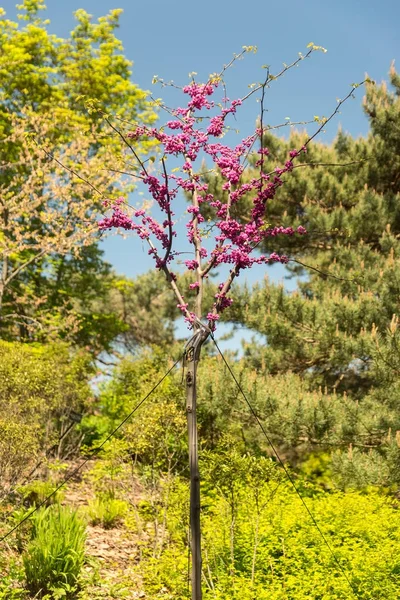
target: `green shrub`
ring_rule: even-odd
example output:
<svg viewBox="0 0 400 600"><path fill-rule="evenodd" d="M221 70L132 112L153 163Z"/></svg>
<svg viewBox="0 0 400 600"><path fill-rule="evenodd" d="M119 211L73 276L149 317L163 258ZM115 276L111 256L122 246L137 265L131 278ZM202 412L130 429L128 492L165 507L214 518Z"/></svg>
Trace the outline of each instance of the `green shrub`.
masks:
<svg viewBox="0 0 400 600"><path fill-rule="evenodd" d="M128 507L127 503L125 501L113 498L105 497L100 497L89 503L88 514L91 525L101 525L106 529L110 529L120 524L127 511Z"/></svg>
<svg viewBox="0 0 400 600"><path fill-rule="evenodd" d="M318 485L314 492L310 489L305 501L334 553L335 558L312 521L296 493L288 482L258 478L257 486L250 484L257 479L251 472L251 461L235 453L227 457L222 454L219 474L213 456L206 458L203 466L202 497L203 596L212 600L355 600L392 600L398 597L400 582L400 519L397 502L374 491L325 492ZM187 507L188 483L177 477L173 483L167 508L167 521L168 533L162 552L157 556L150 552L144 554L139 569L147 599L185 600L188 596L187 543L188 511ZM249 470L237 468L248 461ZM297 480L298 489L305 488L306 484ZM237 478L231 477L236 470ZM211 468L207 471L207 461Z"/></svg>
<svg viewBox="0 0 400 600"><path fill-rule="evenodd" d="M18 487L17 491L22 497L25 504L31 506L38 505L45 501L55 490L57 486L56 484L50 481L45 481L35 480L23 486ZM61 490L59 490L46 501L46 506L59 502L62 494Z"/></svg>
<svg viewBox="0 0 400 600"><path fill-rule="evenodd" d="M67 597L78 589L78 580L84 559L85 527L77 513L59 506L52 506L39 510L33 517L32 539L23 555L23 561L27 587L32 594L42 598L47 594L52 594L52 597Z"/></svg>
<svg viewBox="0 0 400 600"><path fill-rule="evenodd" d="M60 443L56 442L70 422L74 411L81 414L92 395L88 382L92 369L88 356L82 353L74 351L62 343L50 345L13 343L0 341L0 498L5 497L26 477L40 459L45 457L44 449L56 445L59 457L76 449L81 438L76 426Z"/></svg>
<svg viewBox="0 0 400 600"><path fill-rule="evenodd" d="M24 585L24 574L22 565L19 556L16 557L3 547L0 553L0 600L23 600L28 596Z"/></svg>
<svg viewBox="0 0 400 600"><path fill-rule="evenodd" d="M0 500L7 498L16 482L22 479L28 469L32 467L33 461L37 460L40 450L40 444L39 429L37 425L13 420L13 415L10 415L9 406L3 409L0 401L0 408L2 416L0 419ZM0 396L1 394L1 384L0 386Z"/></svg>

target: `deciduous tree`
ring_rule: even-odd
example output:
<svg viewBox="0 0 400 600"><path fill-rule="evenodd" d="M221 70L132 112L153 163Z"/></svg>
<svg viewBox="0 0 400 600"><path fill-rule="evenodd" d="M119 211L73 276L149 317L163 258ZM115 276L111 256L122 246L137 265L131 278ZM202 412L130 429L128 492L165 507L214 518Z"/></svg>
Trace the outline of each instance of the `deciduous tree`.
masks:
<svg viewBox="0 0 400 600"><path fill-rule="evenodd" d="M47 338L57 332L70 339L79 339L79 333L95 309L89 301L83 302L76 288L80 286L97 293L100 282L93 279L105 271L97 249L98 236L94 221L105 191L108 197L131 186L117 170L123 170L125 161L118 139L88 107L89 100L100 102L104 110L134 124L152 124L157 116L145 93L131 81L131 64L124 56L121 42L114 36L121 10L115 10L95 23L83 9L76 12L77 25L67 40L48 32L48 21L41 19L38 12L45 6L37 0L26 0L18 8L24 26L7 19L2 8L0 16L0 130L1 142L0 159L1 179L0 212L0 327L2 337L28 339ZM136 151L140 154L146 144L136 143ZM121 330L117 314L114 334ZM91 261L92 280L85 273ZM112 163L115 171L108 169Z"/></svg>

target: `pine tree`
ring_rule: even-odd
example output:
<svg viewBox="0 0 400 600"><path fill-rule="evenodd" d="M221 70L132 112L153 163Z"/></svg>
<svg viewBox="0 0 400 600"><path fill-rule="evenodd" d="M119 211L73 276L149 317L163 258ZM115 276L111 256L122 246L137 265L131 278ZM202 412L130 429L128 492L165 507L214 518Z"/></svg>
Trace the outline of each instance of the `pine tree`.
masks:
<svg viewBox="0 0 400 600"><path fill-rule="evenodd" d="M399 270L400 242L400 78L392 66L390 72L391 92L385 83L378 86L367 83L364 109L370 120L370 133L364 138L355 139L340 130L332 145L317 143L308 146L307 152L266 209L270 225L303 225L308 231L307 239L297 240L286 236L273 239L274 250L289 255L289 275L300 277L297 289L293 294L267 279L250 289L238 285L230 319L266 336L267 346L254 343L246 347L245 362L260 374L277 375L291 372L300 376L304 392L315 390L323 394L338 394L346 408L347 418L334 418L323 439L316 440L320 446L357 447L355 451L337 458L336 464L347 476L358 460L361 471L373 470L371 465L383 454L388 460L387 481L397 481L395 474L399 458L400 404L399 400L400 372L398 323L400 287ZM287 140L266 133L265 146L269 148L271 168L285 159L289 150L302 146L306 135L295 131ZM298 413L298 428L308 429L311 418ZM357 425L352 427L348 416L349 409ZM214 179L214 191L219 189L219 179ZM305 434L311 445L312 435ZM374 447L381 453L375 456Z"/></svg>

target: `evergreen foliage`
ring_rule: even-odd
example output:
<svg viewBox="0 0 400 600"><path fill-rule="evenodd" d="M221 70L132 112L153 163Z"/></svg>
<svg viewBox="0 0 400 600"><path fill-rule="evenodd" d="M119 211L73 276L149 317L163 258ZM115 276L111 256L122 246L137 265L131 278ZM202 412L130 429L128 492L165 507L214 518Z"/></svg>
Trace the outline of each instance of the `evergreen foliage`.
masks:
<svg viewBox="0 0 400 600"><path fill-rule="evenodd" d="M304 158L304 163L296 168L267 207L267 214L272 224L284 217L284 222L304 225L310 233L300 244L294 238L274 239L274 248L290 255L289 275L299 277L297 290L291 293L267 279L251 288L236 287L236 301L228 318L266 336L267 345L247 344L245 351L246 363L260 373L277 374L291 372L300 376L304 390L324 391L328 394L339 394L341 403L358 416L356 429L343 425L346 435L330 432L325 445L359 444L366 470L382 456L389 462L395 457L393 465L382 470L381 477L389 469L392 477L398 460L398 437L396 432L400 430L398 396L398 300L400 288L398 279L399 243L399 126L400 120L399 77L392 65L390 76L393 92L383 85L367 84L364 108L370 119L371 130L366 138L354 139L340 131L332 145L312 144ZM267 135L264 143L269 147L271 165L284 158L291 147L298 147L305 135L295 132L286 140Z"/></svg>

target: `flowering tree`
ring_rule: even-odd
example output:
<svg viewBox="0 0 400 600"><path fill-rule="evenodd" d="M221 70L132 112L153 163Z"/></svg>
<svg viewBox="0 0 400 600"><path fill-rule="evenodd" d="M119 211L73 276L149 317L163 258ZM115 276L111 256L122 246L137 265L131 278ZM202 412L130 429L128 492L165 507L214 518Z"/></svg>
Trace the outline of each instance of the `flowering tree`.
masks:
<svg viewBox="0 0 400 600"><path fill-rule="evenodd" d="M177 305L194 334L186 346L187 374L186 378L191 480L192 585L192 599L201 599L200 504L199 476L197 462L196 401L196 369L202 344L214 330L222 312L232 304L229 294L232 284L242 271L256 264L288 263L289 257L274 252L267 254L257 253L257 249L265 240L279 236L304 236L308 231L301 225L295 227L269 226L266 215L267 204L274 196L288 174L294 169L294 160L307 150L307 146L337 112L344 101L352 95L353 90L341 101L328 119L322 119L316 132L307 139L302 147L290 150L283 164L268 172L265 168L269 151L264 145L264 135L269 128L264 126L264 97L269 84L316 51L324 48L309 44L307 52L274 76L268 72L264 81L254 87L243 97L232 101L227 97L224 76L227 69L253 47L244 47L220 73L212 75L205 84L194 80L180 90L187 99L185 106L172 109L162 106L169 115L167 122L161 127L136 126L133 130L124 131L113 124L106 114L106 119L136 160L138 172L133 173L148 190L154 202L154 211L147 207L131 208L123 197L104 203L111 213L99 222L100 230L118 228L133 232L150 245L149 253L154 259L156 268L164 273L176 296ZM233 147L220 141L229 130L229 119L237 113L243 103L257 91L260 95L260 113L255 131ZM183 261L192 277L187 290L181 289L174 267L181 253L176 247L177 234L174 202L181 191L191 200L186 212L186 235L191 248L192 258ZM227 264L230 270L219 285L211 305L204 306L204 287L211 272L221 268ZM212 163L222 182L222 197L211 193L200 160ZM135 149L135 143L153 141L159 144L159 156L146 161L139 157ZM243 177L249 155L254 150L259 154L256 163L258 176L244 182ZM235 207L250 196L252 200L249 214L239 220L235 215ZM167 160L172 156L174 167L167 169ZM221 97L217 103L216 96L222 89Z"/></svg>

